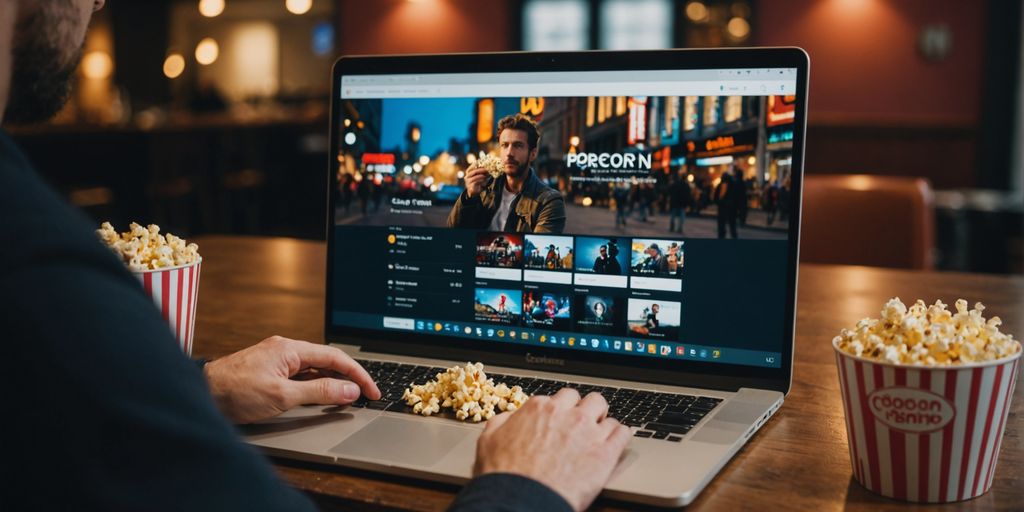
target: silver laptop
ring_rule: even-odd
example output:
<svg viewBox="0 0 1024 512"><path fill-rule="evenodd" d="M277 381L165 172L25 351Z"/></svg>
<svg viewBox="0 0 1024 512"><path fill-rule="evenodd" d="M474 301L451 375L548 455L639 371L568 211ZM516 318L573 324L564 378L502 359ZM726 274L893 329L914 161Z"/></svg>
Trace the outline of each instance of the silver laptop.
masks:
<svg viewBox="0 0 1024 512"><path fill-rule="evenodd" d="M808 55L795 48L618 52L478 54L341 58L333 70L325 332L327 340L363 363L385 393L384 400L343 407L308 406L245 429L247 440L272 455L452 483L470 480L476 442L483 425L459 421L449 414L422 418L401 401L402 391L448 367L478 360L496 381L520 386L530 394L551 393L565 386L604 394L611 414L636 432L602 496L660 506L685 506L780 407L791 384L796 296L800 203L808 76ZM466 170L491 154L503 160L483 186L466 191ZM508 157L509 130L527 134L527 158ZM500 121L521 113L540 129L535 141L527 127Z"/></svg>

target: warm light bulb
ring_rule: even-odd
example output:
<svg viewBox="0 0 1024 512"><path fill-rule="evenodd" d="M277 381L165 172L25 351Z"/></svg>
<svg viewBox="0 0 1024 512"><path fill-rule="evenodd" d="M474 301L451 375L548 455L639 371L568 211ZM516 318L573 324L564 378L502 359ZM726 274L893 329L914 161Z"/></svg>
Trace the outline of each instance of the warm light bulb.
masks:
<svg viewBox="0 0 1024 512"><path fill-rule="evenodd" d="M218 16L224 11L225 5L224 0L200 0L198 6L199 11L203 16L212 18Z"/></svg>
<svg viewBox="0 0 1024 512"><path fill-rule="evenodd" d="M216 61L219 55L219 47L217 42L212 38L203 38L196 47L195 57L198 62L203 65L209 65Z"/></svg>
<svg viewBox="0 0 1024 512"><path fill-rule="evenodd" d="M685 10L688 18L692 21L705 21L708 17L708 10L704 3L697 1L688 3Z"/></svg>
<svg viewBox="0 0 1024 512"><path fill-rule="evenodd" d="M163 65L163 71L166 77L172 79L176 78L182 74L185 68L185 58L180 54L174 53L167 56Z"/></svg>
<svg viewBox="0 0 1024 512"><path fill-rule="evenodd" d="M735 17L730 19L727 25L727 29L730 35L737 39L743 39L750 33L750 24L744 19L739 17Z"/></svg>
<svg viewBox="0 0 1024 512"><path fill-rule="evenodd" d="M301 15L307 13L311 9L312 5L312 0L286 0L286 9L290 12L297 15Z"/></svg>
<svg viewBox="0 0 1024 512"><path fill-rule="evenodd" d="M107 78L111 75L113 68L113 61L108 53L101 51L93 51L86 54L83 58L81 63L83 75L90 79L103 79Z"/></svg>

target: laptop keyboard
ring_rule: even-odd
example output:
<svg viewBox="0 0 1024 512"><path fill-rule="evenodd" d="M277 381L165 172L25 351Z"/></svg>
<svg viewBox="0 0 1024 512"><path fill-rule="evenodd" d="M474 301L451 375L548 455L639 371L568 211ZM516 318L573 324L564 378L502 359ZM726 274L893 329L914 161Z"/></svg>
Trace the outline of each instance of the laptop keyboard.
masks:
<svg viewBox="0 0 1024 512"><path fill-rule="evenodd" d="M666 393L572 383L563 381L487 373L496 383L503 382L510 387L519 385L527 395L551 395L565 387L573 387L583 396L591 392L597 392L603 395L609 404L609 416L630 427L636 428L635 437L665 440L679 443L687 433L723 400L718 398ZM413 383L423 383L433 379L447 368L364 360L357 360L376 382L382 394L381 400L371 401L362 397L351 405L356 407L414 414L412 408L402 401L403 391ZM434 416L455 419L454 412L443 410Z"/></svg>

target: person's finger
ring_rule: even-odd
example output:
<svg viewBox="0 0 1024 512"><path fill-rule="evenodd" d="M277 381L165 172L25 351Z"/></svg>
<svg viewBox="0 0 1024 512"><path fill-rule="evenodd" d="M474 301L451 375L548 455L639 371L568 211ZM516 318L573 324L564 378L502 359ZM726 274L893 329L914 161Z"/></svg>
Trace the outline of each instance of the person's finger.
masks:
<svg viewBox="0 0 1024 512"><path fill-rule="evenodd" d="M355 361L341 350L327 345L320 345L296 340L292 340L291 346L300 357L302 367L306 368L311 367L336 371L355 382L365 395L372 400L380 399L381 394L378 388L368 373Z"/></svg>
<svg viewBox="0 0 1024 512"><path fill-rule="evenodd" d="M599 421L605 418L608 412L608 404L604 397L600 394L595 392L591 392L584 398L577 405L587 417Z"/></svg>
<svg viewBox="0 0 1024 512"><path fill-rule="evenodd" d="M305 381L288 381L285 385L285 408L289 409L299 405L309 404L332 405L345 405L353 402L360 397L360 388L356 383L346 380L327 378L321 378Z"/></svg>
<svg viewBox="0 0 1024 512"><path fill-rule="evenodd" d="M503 412L496 415L486 421L485 428L485 433L493 432L498 429L508 421L511 417L513 413L511 412Z"/></svg>
<svg viewBox="0 0 1024 512"><path fill-rule="evenodd" d="M609 423L610 428L610 432L607 438L606 445L618 456L625 448L633 437L632 430L627 426L622 424L613 418L608 418L601 422L601 424Z"/></svg>
<svg viewBox="0 0 1024 512"><path fill-rule="evenodd" d="M580 400L580 395L576 389L566 387L561 389L550 398L561 407L567 409L577 405Z"/></svg>
<svg viewBox="0 0 1024 512"><path fill-rule="evenodd" d="M606 417L598 422L598 432L594 437L598 439L608 439L612 437L617 429L622 425L616 418Z"/></svg>

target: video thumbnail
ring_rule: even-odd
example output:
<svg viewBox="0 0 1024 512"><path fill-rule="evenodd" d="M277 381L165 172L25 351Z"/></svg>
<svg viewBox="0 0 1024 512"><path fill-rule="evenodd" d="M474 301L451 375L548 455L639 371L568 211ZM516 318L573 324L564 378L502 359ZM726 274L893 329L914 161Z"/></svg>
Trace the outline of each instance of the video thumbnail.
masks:
<svg viewBox="0 0 1024 512"><path fill-rule="evenodd" d="M522 291L523 311L523 325L533 327L549 327L568 331L571 327L571 299L570 294L543 290L527 290Z"/></svg>
<svg viewBox="0 0 1024 512"><path fill-rule="evenodd" d="M683 242L678 240L650 239L633 239L631 246L631 262L630 266L632 275L650 277L681 277L684 260Z"/></svg>
<svg viewBox="0 0 1024 512"><path fill-rule="evenodd" d="M523 257L523 235L506 233L479 233L477 237L476 244L477 248L476 255L476 266L511 268L521 268Z"/></svg>
<svg viewBox="0 0 1024 512"><path fill-rule="evenodd" d="M482 288L477 288L475 292L474 317L476 321L482 321L507 325L517 325L520 308L521 291L517 290Z"/></svg>
<svg viewBox="0 0 1024 512"><path fill-rule="evenodd" d="M549 270L553 271L562 270L572 271L573 267L573 237L567 236L533 235L529 234L525 236L525 261L524 265L526 269Z"/></svg>
<svg viewBox="0 0 1024 512"><path fill-rule="evenodd" d="M605 275L626 275L628 267L628 256L626 251L629 246L627 239L610 237L576 237L576 258L575 271L581 273L589 273Z"/></svg>
<svg viewBox="0 0 1024 512"><path fill-rule="evenodd" d="M657 338L677 339L681 314L681 304L677 302L643 299L634 299L630 298L628 308L628 320L629 330L632 335L636 335Z"/></svg>
<svg viewBox="0 0 1024 512"><path fill-rule="evenodd" d="M587 333L614 334L621 334L623 330L622 316L624 299L620 298L597 294L578 294L576 298L576 306L577 330Z"/></svg>

